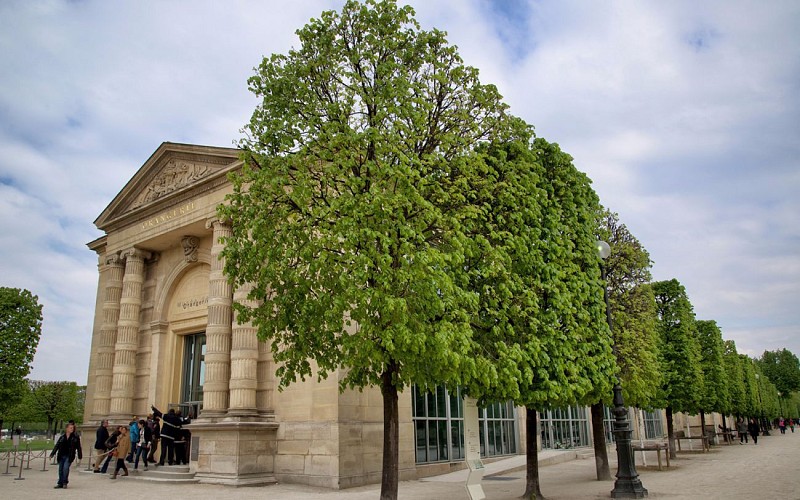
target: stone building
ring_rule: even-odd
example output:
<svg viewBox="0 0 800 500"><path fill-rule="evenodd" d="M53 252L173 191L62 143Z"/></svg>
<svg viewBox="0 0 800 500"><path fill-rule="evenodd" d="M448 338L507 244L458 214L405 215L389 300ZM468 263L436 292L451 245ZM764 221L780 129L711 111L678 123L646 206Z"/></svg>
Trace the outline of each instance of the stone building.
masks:
<svg viewBox="0 0 800 500"><path fill-rule="evenodd" d="M197 415L190 427L192 434L191 468L200 481L233 485L269 484L276 481L297 482L337 489L381 481L383 408L379 389L339 392L336 373L320 383L311 379L278 391L274 365L268 345L258 341L253 327L239 324L233 316L232 302L245 299L245 290L233 290L222 273L221 239L230 233L230 227L216 218L216 208L232 190L226 175L242 166L236 149L163 142L94 222L104 235L87 245L99 255L99 275L84 419L88 433L104 418L117 425L149 413L151 404L166 412L170 406ZM464 464L463 402L458 392L441 387L426 395L412 387L400 395L400 469L403 480L450 471ZM524 453L524 410L504 402L480 410L481 453L486 458ZM539 441L542 448L571 448L591 445L588 409L576 408L543 411ZM662 418L653 412L640 418L643 437L659 438L665 433ZM93 440L86 439L87 456Z"/></svg>
<svg viewBox="0 0 800 500"><path fill-rule="evenodd" d="M278 393L269 346L257 340L254 328L236 323L230 304L243 298L243 291L232 290L222 272L220 238L229 234L230 227L216 218L215 210L232 188L225 175L241 167L237 149L163 143L94 222L106 234L87 245L99 255L99 276L84 417L87 431L106 417L115 425L149 413L151 403L164 412L172 406L197 415L190 427L192 434L192 469L201 481L235 485L266 484L279 480L339 488L380 481L382 434L382 402L379 390L339 392L335 375L322 382L299 382ZM416 477L409 396L401 400L401 412L408 417L401 424L401 477Z"/></svg>

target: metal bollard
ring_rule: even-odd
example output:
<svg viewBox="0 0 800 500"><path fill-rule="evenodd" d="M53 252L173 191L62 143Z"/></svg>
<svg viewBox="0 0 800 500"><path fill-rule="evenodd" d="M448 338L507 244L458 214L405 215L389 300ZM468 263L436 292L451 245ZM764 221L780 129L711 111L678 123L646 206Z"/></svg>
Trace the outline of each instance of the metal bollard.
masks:
<svg viewBox="0 0 800 500"><path fill-rule="evenodd" d="M27 465L24 469L28 470L32 467L30 467L31 456L32 452L30 448L30 445L28 445L27 448ZM23 459L24 461L24 456Z"/></svg>
<svg viewBox="0 0 800 500"><path fill-rule="evenodd" d="M23 476L22 478L23 464L24 460L24 456L23 456L20 461L19 470L19 474L17 478L13 478L16 480L24 480Z"/></svg>
<svg viewBox="0 0 800 500"><path fill-rule="evenodd" d="M42 472L46 472L47 470L46 466L47 464L48 459L48 455L46 450L43 450L42 453L43 463Z"/></svg>
<svg viewBox="0 0 800 500"><path fill-rule="evenodd" d="M10 451L6 453L6 469L4 473L2 474L7 475L11 474L10 473L9 471L10 459L10 454L11 452Z"/></svg>
<svg viewBox="0 0 800 500"><path fill-rule="evenodd" d="M18 447L14 447L16 448L13 448L14 457L14 461L11 467L16 467L16 459L18 451Z"/></svg>
<svg viewBox="0 0 800 500"><path fill-rule="evenodd" d="M94 446L90 450L89 454L89 458L86 465L86 469L84 470L88 471L92 470Z"/></svg>

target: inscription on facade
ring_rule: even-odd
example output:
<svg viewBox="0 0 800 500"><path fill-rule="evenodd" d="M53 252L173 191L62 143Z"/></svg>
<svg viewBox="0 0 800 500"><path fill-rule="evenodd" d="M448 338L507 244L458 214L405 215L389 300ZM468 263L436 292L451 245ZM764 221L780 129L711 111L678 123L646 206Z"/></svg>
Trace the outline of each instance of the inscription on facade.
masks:
<svg viewBox="0 0 800 500"><path fill-rule="evenodd" d="M141 223L141 229L143 230L154 227L169 221L177 217L187 214L195 209L195 202L192 201L168 211Z"/></svg>
<svg viewBox="0 0 800 500"><path fill-rule="evenodd" d="M208 296L197 296L178 300L176 305L179 310L186 311L194 309L202 308L208 304Z"/></svg>

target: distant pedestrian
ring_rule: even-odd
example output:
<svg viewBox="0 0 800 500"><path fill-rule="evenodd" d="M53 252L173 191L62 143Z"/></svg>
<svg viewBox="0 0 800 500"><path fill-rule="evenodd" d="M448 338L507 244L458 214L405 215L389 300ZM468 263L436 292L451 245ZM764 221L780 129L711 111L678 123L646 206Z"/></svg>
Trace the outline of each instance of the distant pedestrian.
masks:
<svg viewBox="0 0 800 500"><path fill-rule="evenodd" d="M95 455L95 461L93 465L94 472L98 473L100 472L101 462L107 458L105 454L107 450L106 445L109 435L107 428L108 424L108 420L102 420L96 432L96 440L94 445Z"/></svg>
<svg viewBox="0 0 800 500"><path fill-rule="evenodd" d="M739 435L740 439L740 444L748 443L748 425L744 418L740 417L736 424L737 431Z"/></svg>
<svg viewBox="0 0 800 500"><path fill-rule="evenodd" d="M79 462L82 458L82 448L80 438L75 431L75 424L70 421L67 425L64 433L56 443L49 457L56 456L58 467L58 482L55 489L66 489L69 482L69 469L77 454Z"/></svg>
<svg viewBox="0 0 800 500"><path fill-rule="evenodd" d="M757 441L760 428L758 423L755 418L751 418L748 427L748 431L754 442L757 446Z"/></svg>
<svg viewBox="0 0 800 500"><path fill-rule="evenodd" d="M786 422L784 418L785 417L780 417L778 424L781 434L785 434L786 428Z"/></svg>

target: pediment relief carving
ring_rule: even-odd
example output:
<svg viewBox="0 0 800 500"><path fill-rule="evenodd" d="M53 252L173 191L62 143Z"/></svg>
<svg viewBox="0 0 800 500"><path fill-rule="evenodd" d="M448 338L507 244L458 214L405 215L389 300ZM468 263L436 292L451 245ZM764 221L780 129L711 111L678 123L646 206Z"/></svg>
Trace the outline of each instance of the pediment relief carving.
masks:
<svg viewBox="0 0 800 500"><path fill-rule="evenodd" d="M129 209L134 209L163 197L173 192L189 185L219 170L219 167L215 168L208 164L174 158L169 160L162 169L137 197L130 206Z"/></svg>
<svg viewBox="0 0 800 500"><path fill-rule="evenodd" d="M227 181L224 174L240 165L238 149L164 142L151 156L95 221L96 226L104 231L112 229L128 222L128 214L133 216L132 222L151 216L168 205L173 205L186 201L187 197L224 185Z"/></svg>

